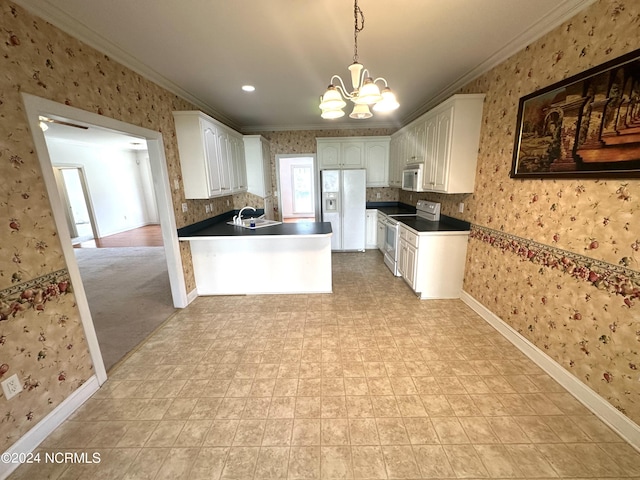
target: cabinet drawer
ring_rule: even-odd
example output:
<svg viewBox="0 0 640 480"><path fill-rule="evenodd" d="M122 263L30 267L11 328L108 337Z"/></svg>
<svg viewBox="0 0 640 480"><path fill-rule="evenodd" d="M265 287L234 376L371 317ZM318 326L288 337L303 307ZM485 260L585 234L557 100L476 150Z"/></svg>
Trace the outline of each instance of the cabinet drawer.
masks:
<svg viewBox="0 0 640 480"><path fill-rule="evenodd" d="M404 240L410 245L416 248L418 247L419 240L419 236L415 234L407 229L403 227L401 228L400 229L400 238Z"/></svg>

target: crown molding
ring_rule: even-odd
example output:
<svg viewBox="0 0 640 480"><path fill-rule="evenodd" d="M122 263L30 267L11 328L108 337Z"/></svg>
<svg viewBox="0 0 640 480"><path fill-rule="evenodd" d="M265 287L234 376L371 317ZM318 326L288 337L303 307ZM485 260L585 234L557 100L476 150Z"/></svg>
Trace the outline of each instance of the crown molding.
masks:
<svg viewBox="0 0 640 480"><path fill-rule="evenodd" d="M406 116L403 121L403 125L410 123L452 95L466 85L506 60L577 14L582 10L599 0L577 0L575 1L565 1L561 3L538 22L517 36L497 52L444 89L429 101Z"/></svg>
<svg viewBox="0 0 640 480"><path fill-rule="evenodd" d="M349 124L329 126L325 123L301 126L297 125L272 125L256 126L252 125L242 126L210 105L180 87L119 47L86 26L78 22L62 11L48 0L11 0L15 3L81 41L112 58L123 65L178 96L190 102L206 113L233 129L246 133L265 131L342 129L346 130L362 128L361 125ZM400 128L406 125L446 99L465 85L490 70L581 11L598 0L567 0L562 2L537 23L519 35L489 58L458 79L422 105L413 110L399 123L382 123L368 128Z"/></svg>
<svg viewBox="0 0 640 480"><path fill-rule="evenodd" d="M232 119L218 111L213 107L182 88L122 49L83 24L72 18L48 0L11 0L16 4L55 26L70 35L111 58L119 63L196 106L204 112L214 117L219 121L234 129L239 130L240 126Z"/></svg>
<svg viewBox="0 0 640 480"><path fill-rule="evenodd" d="M333 123L322 123L306 125L294 124L296 125L277 125L249 126L245 127L240 130L243 134L247 134L274 131L298 131L335 130L345 130L368 129L392 129L397 130L402 127L398 122L393 123L389 122L382 123L368 124L364 123L349 123L345 124Z"/></svg>

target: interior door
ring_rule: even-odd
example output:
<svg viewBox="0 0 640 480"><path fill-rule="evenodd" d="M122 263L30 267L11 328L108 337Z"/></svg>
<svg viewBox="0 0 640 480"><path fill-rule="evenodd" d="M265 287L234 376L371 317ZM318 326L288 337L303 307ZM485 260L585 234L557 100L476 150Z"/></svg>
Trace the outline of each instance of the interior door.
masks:
<svg viewBox="0 0 640 480"><path fill-rule="evenodd" d="M90 201L83 169L80 167L54 167L54 174L62 203L65 208L66 219L69 229L70 235L72 239L81 238L83 241L95 238L96 234L95 227L95 223L90 206Z"/></svg>

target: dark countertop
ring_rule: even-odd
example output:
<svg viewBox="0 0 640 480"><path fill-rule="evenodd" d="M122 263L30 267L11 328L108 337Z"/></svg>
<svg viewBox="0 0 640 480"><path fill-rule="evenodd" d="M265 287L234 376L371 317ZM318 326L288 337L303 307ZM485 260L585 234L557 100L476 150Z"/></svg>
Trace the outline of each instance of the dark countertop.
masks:
<svg viewBox="0 0 640 480"><path fill-rule="evenodd" d="M332 233L331 222L309 222L287 223L254 229L245 228L238 226L226 224L227 221L231 221L234 215L237 215L238 211L231 211L203 221L178 229L178 235L179 239L203 239L204 237L257 236L295 236L318 235L327 235ZM243 218L248 218L254 216L258 216L264 212L260 210L256 212L247 212L243 214Z"/></svg>
<svg viewBox="0 0 640 480"><path fill-rule="evenodd" d="M440 221L436 222L426 220L421 218L413 217L396 217L397 220L408 227L420 233L454 232L469 232L470 228L470 224L466 222L450 217L442 215Z"/></svg>
<svg viewBox="0 0 640 480"><path fill-rule="evenodd" d="M416 215L416 208L402 203L396 202L369 202L365 205L367 209L375 209L387 215Z"/></svg>
<svg viewBox="0 0 640 480"><path fill-rule="evenodd" d="M296 236L319 235L327 235L332 233L331 222L308 222L288 223L253 229L228 224L225 222L220 222L186 235L178 236L182 239L186 238L195 239L207 237L221 237L240 236L244 237L259 236Z"/></svg>
<svg viewBox="0 0 640 480"><path fill-rule="evenodd" d="M419 233L438 232L470 232L470 223L468 222L444 215L441 215L441 219L437 222L433 222L420 218L409 216L407 215L416 215L416 208L406 204L398 202L369 202L365 205L367 209L375 209L387 215L392 216L398 221Z"/></svg>

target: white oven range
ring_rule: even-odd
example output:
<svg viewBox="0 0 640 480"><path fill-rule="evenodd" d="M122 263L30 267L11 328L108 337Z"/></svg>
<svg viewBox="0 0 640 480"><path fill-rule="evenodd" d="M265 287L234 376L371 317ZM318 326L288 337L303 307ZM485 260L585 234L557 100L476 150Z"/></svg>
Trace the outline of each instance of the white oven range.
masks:
<svg viewBox="0 0 640 480"><path fill-rule="evenodd" d="M423 200L419 200L416 205L416 214L403 214L379 215L378 220L379 227L378 231L382 233L382 227L384 227L384 240L379 242L379 247L384 255L384 262L390 270L396 276L401 276L398 270L399 242L399 228L400 222L399 218L405 217L416 217L431 221L439 221L440 217L440 203L432 202Z"/></svg>

